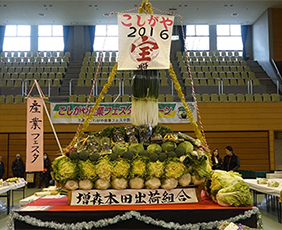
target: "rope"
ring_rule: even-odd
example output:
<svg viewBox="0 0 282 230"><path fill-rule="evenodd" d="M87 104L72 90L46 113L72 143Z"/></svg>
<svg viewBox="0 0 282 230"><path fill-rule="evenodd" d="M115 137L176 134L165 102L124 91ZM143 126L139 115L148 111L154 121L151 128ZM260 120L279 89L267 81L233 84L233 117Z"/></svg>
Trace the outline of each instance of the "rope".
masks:
<svg viewBox="0 0 282 230"><path fill-rule="evenodd" d="M203 125L202 120L200 113L196 96L194 84L193 79L191 72L190 64L189 60L188 55L186 44L186 39L184 33L182 17L181 15L172 13L157 9L158 8L151 7L155 10L161 12L161 13L170 15L174 16L179 17L181 25L182 35L183 40L184 42L184 46L186 61L188 69L188 72L191 83L192 91L192 95L193 99L196 104L196 109L199 122L202 134L205 141L206 146L208 149L208 145L207 143L205 134Z"/></svg>
<svg viewBox="0 0 282 230"><path fill-rule="evenodd" d="M138 13L146 13L153 14L153 9L167 15L172 15L180 18L182 33L184 44L184 48L186 56L186 61L189 75L191 83L193 100L195 101L197 114L201 130L201 136L204 138L200 138L207 148L207 150L209 149L207 143L204 131L202 120L198 106L197 100L195 94L195 90L189 62L187 49L185 40L183 25L182 17L181 15L168 12L160 10L154 7L152 7L151 3L146 0L142 2L140 8L134 8L122 11L116 12L110 12L107 23L106 28L106 33L107 35L108 28L109 22L110 24L112 14L124 13L133 11L138 10ZM72 141L69 145L67 149L71 148L75 143L78 137L82 135L84 130L86 130L93 115L95 111L98 107L104 96L101 91L99 98L99 102L97 99L95 106L91 110L90 114L88 115L87 119L84 119L83 118L78 127L75 135ZM90 102L91 96L93 92L96 83L99 70L102 60L103 56L103 52L100 52L99 57L98 65L95 74L94 79L89 96L88 97L86 107ZM110 85L106 87L104 86L102 91L106 92ZM106 39L104 39L103 43L102 50L104 50ZM113 76L111 80L107 80L109 85L113 80ZM84 113L82 118L86 115ZM199 129L194 127L197 131ZM184 99L183 103L186 103ZM197 137L199 134L196 133ZM115 67L117 68L117 63ZM112 73L114 72L114 67Z"/></svg>

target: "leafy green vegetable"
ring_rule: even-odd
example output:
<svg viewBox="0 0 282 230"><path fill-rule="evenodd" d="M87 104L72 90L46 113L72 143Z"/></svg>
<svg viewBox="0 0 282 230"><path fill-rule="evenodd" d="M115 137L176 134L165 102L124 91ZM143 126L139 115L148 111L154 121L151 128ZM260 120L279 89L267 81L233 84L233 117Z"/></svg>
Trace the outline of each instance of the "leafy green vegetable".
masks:
<svg viewBox="0 0 282 230"><path fill-rule="evenodd" d="M214 195L216 195L219 190L225 187L230 183L235 180L242 180L242 179L239 173L231 171L227 172L222 170L214 170L212 174L211 183L210 190L211 188L211 193Z"/></svg>
<svg viewBox="0 0 282 230"><path fill-rule="evenodd" d="M154 177L160 178L163 175L164 171L164 164L162 162L158 161L154 162L149 162L148 165L148 179L150 179Z"/></svg>
<svg viewBox="0 0 282 230"><path fill-rule="evenodd" d="M143 157L136 157L132 162L132 166L130 174L130 178L140 177L141 178L145 178L146 174L146 166L147 162L145 158Z"/></svg>
<svg viewBox="0 0 282 230"><path fill-rule="evenodd" d="M156 134L160 134L163 138L166 134L174 133L173 132L168 126L156 125L153 130L153 136L158 135Z"/></svg>
<svg viewBox="0 0 282 230"><path fill-rule="evenodd" d="M152 154L151 155L150 153L149 158L151 162L156 162L158 159L158 154L154 153Z"/></svg>
<svg viewBox="0 0 282 230"><path fill-rule="evenodd" d="M113 153L115 153L121 156L126 152L128 151L128 143L127 143L124 141L119 141L121 142L116 142L113 147L112 149Z"/></svg>
<svg viewBox="0 0 282 230"><path fill-rule="evenodd" d="M164 142L162 145L162 151L167 152L174 151L176 148L177 147L175 143L171 141L166 141L168 142Z"/></svg>
<svg viewBox="0 0 282 230"><path fill-rule="evenodd" d="M267 184L268 187L278 187L279 186L279 182L275 181L269 181Z"/></svg>
<svg viewBox="0 0 282 230"><path fill-rule="evenodd" d="M132 160L135 155L136 154L132 151L128 151L124 154L123 158L124 157L125 159Z"/></svg>
<svg viewBox="0 0 282 230"><path fill-rule="evenodd" d="M106 155L106 157L101 158L98 162L96 166L96 172L99 178L103 179L110 180L110 179L112 175L112 171L113 167L112 162L111 163L109 159Z"/></svg>
<svg viewBox="0 0 282 230"><path fill-rule="evenodd" d="M164 176L166 178L173 178L177 179L181 177L184 173L186 168L182 162L180 162L178 158L169 158L167 163L165 167L165 171Z"/></svg>
<svg viewBox="0 0 282 230"><path fill-rule="evenodd" d="M113 127L112 126L108 126L104 128L100 133L101 136L103 137L107 137L112 138L113 134L112 135L113 129Z"/></svg>
<svg viewBox="0 0 282 230"><path fill-rule="evenodd" d="M80 151L78 155L80 160L82 160L86 161L88 159L89 155L89 151L86 150L82 150L81 153Z"/></svg>
<svg viewBox="0 0 282 230"><path fill-rule="evenodd" d="M250 192L249 186L243 181L242 177L238 173L231 171L228 172L220 170L214 170L212 176L211 181L211 185L210 187L212 196L218 204L225 206L250 206L252 203L252 198Z"/></svg>
<svg viewBox="0 0 282 230"><path fill-rule="evenodd" d="M97 176L96 172L96 168L94 164L89 160L85 161L79 161L78 164L79 174L79 178L80 180L89 179L90 181L94 181L95 180Z"/></svg>
<svg viewBox="0 0 282 230"><path fill-rule="evenodd" d="M79 158L78 153L77 151L72 151L69 156L70 159L73 160L77 160Z"/></svg>
<svg viewBox="0 0 282 230"><path fill-rule="evenodd" d="M150 153L158 153L162 152L162 147L160 145L156 144L151 144L147 147L147 151Z"/></svg>
<svg viewBox="0 0 282 230"><path fill-rule="evenodd" d="M144 150L143 144L142 143L138 144L139 143L134 143L129 146L129 151L132 151L134 153L139 153Z"/></svg>
<svg viewBox="0 0 282 230"><path fill-rule="evenodd" d="M193 150L193 145L188 141L183 141L185 142L181 142L177 147L177 148L181 148L185 150L186 154L188 154L192 152Z"/></svg>
<svg viewBox="0 0 282 230"><path fill-rule="evenodd" d="M267 179L265 178L257 178L257 183L260 184L267 184Z"/></svg>
<svg viewBox="0 0 282 230"><path fill-rule="evenodd" d="M217 196L216 194L216 199L219 204L223 204L223 205L227 204L229 206L237 206L235 207L242 206L251 206L252 204L252 195L251 197L249 186L242 180L235 180L226 187L225 187L218 191Z"/></svg>
<svg viewBox="0 0 282 230"><path fill-rule="evenodd" d="M53 172L54 177L55 181L62 185L66 185L64 184L69 180L77 180L77 168L76 161L73 161L69 158L65 156L61 156L57 158L56 158L52 164Z"/></svg>
<svg viewBox="0 0 282 230"><path fill-rule="evenodd" d="M159 155L159 161L164 162L167 158L167 154L165 152L161 152Z"/></svg>
<svg viewBox="0 0 282 230"><path fill-rule="evenodd" d="M89 155L89 159L94 162L98 161L100 157L100 154L96 152L94 152Z"/></svg>
<svg viewBox="0 0 282 230"><path fill-rule="evenodd" d="M130 167L131 167L128 161L125 160L121 158L118 159L118 160L114 162L112 173L113 177L116 178L123 178L127 179L128 175L129 177Z"/></svg>

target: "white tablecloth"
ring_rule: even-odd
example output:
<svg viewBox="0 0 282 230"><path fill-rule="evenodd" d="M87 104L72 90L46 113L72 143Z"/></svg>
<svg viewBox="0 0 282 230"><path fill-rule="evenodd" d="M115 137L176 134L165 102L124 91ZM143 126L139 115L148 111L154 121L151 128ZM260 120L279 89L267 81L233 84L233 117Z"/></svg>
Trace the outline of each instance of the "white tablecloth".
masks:
<svg viewBox="0 0 282 230"><path fill-rule="evenodd" d="M280 197L280 193L282 189L282 179L270 179L271 181L273 180L278 182L279 184L279 186L277 187L268 187L267 184L259 184L257 183L257 179L244 179L244 181L248 184L250 188L259 192L263 193Z"/></svg>

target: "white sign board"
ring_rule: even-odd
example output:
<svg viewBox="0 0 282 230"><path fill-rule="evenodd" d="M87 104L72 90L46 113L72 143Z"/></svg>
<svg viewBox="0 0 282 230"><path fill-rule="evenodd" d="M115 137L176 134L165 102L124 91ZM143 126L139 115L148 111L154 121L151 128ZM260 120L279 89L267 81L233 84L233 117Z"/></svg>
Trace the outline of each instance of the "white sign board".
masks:
<svg viewBox="0 0 282 230"><path fill-rule="evenodd" d="M198 202L196 194L196 188L180 188L178 189L167 190L163 189L145 189L137 190L133 189L119 190L112 189L106 190L76 190L72 191L71 200L71 205L124 205L157 204L163 204L186 203L194 203Z"/></svg>
<svg viewBox="0 0 282 230"><path fill-rule="evenodd" d="M118 70L154 69L169 69L170 59L170 52L172 31L174 20L174 16L164 15L138 14L134 13L119 13L117 17L119 34L118 66Z"/></svg>

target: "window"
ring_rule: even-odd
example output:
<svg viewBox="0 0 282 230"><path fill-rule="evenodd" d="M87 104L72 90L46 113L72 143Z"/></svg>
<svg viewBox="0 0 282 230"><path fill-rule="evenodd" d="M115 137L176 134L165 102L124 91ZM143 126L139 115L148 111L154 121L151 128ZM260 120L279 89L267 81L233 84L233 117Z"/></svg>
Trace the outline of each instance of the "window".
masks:
<svg viewBox="0 0 282 230"><path fill-rule="evenodd" d="M39 25L38 28L38 51L63 51L64 49L63 29L63 26L61 25Z"/></svg>
<svg viewBox="0 0 282 230"><path fill-rule="evenodd" d="M241 51L243 48L242 40L241 35L241 26L239 25L217 25L216 30L217 28L217 50L236 50Z"/></svg>
<svg viewBox="0 0 282 230"><path fill-rule="evenodd" d="M3 46L3 51L30 51L30 26L28 25L7 25L5 31L4 41Z"/></svg>
<svg viewBox="0 0 282 230"><path fill-rule="evenodd" d="M103 25L97 25L95 28L94 50L95 51L118 51L118 26L116 25L107 25L109 26Z"/></svg>
<svg viewBox="0 0 282 230"><path fill-rule="evenodd" d="M209 50L209 26L207 25L187 25L186 28L186 46L187 50Z"/></svg>

